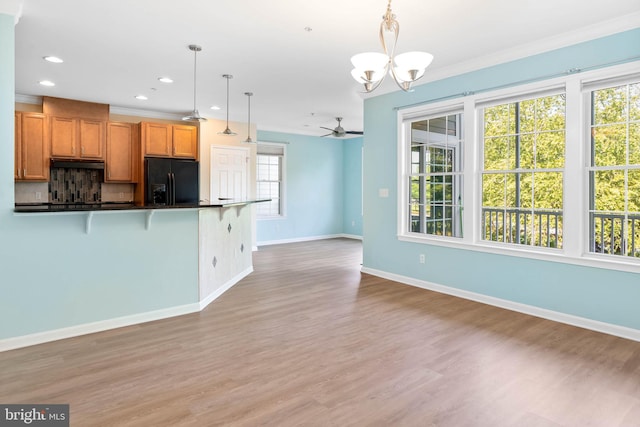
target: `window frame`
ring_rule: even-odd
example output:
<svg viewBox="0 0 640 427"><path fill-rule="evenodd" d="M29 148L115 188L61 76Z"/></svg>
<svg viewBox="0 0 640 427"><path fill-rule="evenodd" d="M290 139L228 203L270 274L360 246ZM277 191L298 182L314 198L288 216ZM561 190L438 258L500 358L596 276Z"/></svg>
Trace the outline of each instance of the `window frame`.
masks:
<svg viewBox="0 0 640 427"><path fill-rule="evenodd" d="M275 215L261 215L256 209L256 219L261 221L264 220L277 220L286 218L286 154L287 148L286 143L266 142L258 141L256 151L256 197L258 191L257 187L259 182L258 171L258 156L263 155L276 156L280 158L280 177L279 214ZM260 152L261 145L263 147L268 147L266 151L275 151L273 152ZM279 150L279 154L275 152Z"/></svg>
<svg viewBox="0 0 640 427"><path fill-rule="evenodd" d="M411 184L410 183L412 177L417 176L425 179L425 186L427 177L432 177L439 176L443 177L452 176L452 205L450 206L452 210L451 222L454 229L459 229L463 236L463 221L457 219L456 217L464 211L464 203L458 205L455 200L463 201L459 198L460 195L464 196L464 144L465 140L464 131L464 117L462 106L450 110L441 114L421 115L407 119L402 125L406 127L405 134L411 135L410 138L413 139L412 132L412 124L421 121L427 121L455 115L460 117L456 130L458 131L457 139L459 143L458 146L449 146L447 141L439 143L435 142L423 145L423 150L431 147L454 151L453 161L454 169L450 172L418 172L417 174L412 172L414 163L413 160L412 141L409 141L409 145L407 148L407 160L406 191L410 191ZM407 230L407 233L419 235L419 236L426 235L438 237L459 239L463 237L454 235L448 236L425 232L418 232ZM427 203L426 200L420 215L420 222L424 220ZM411 207L408 207L406 219L411 217ZM442 207L444 209L448 206L443 204ZM443 223L447 217L442 217ZM411 206L411 200L408 201ZM434 219L430 222L436 222Z"/></svg>
<svg viewBox="0 0 640 427"><path fill-rule="evenodd" d="M513 174L516 178L521 175L532 174L532 183L536 182L533 176L537 173L560 173L563 178L562 193L562 208L559 214L562 219L562 229L564 229L564 222L565 190L564 186L566 173L565 168L566 164L567 126L566 101L564 107L565 113L564 122L565 126L562 130L564 134L564 159L562 167L539 168L534 165L528 168L522 167L498 170L490 169L485 170L485 150L484 117L485 109L493 106L506 105L541 99L551 96L566 95L565 85L560 85L538 91L523 93L505 98L495 98L490 101L476 102L475 107L476 118L478 123L478 144L479 148L478 163L480 186L479 194L480 202L480 218L484 222L484 207L482 201L484 197L483 190L483 181L485 176L500 174ZM483 238L486 232L481 225L478 236L481 241L491 243L503 243L509 246L515 245L522 247L556 251L562 249L557 247L497 241ZM517 139L531 135L535 137L558 131L539 131L533 132L518 132L513 134ZM536 211L547 211L548 216L553 209L537 209L532 204L531 208L526 210L534 216ZM535 185L532 185L532 198L535 193ZM535 221L532 217L531 224L535 229ZM547 243L550 244L550 238L547 236ZM495 211L501 207L495 207ZM494 135L488 138L495 138ZM509 207L505 206L505 210Z"/></svg>
<svg viewBox="0 0 640 427"><path fill-rule="evenodd" d="M588 173L590 142L589 135L590 123L584 86L603 80L631 78L638 74L639 60L628 63L581 72L570 72L563 76L477 92L404 107L396 107L397 139L397 216L396 221L397 239L401 241L539 260L640 273L640 259L612 255L589 253L589 194ZM565 114L565 154L563 196L563 247L559 249L487 241L480 239L482 196L482 124L479 115L479 107L491 103L504 103L519 97L531 97L536 94L556 90L562 86L566 95ZM406 130L404 124L407 120L421 116L445 114L459 105L463 105L464 135L463 201L464 215L463 221L464 235L460 238L413 233L407 231L409 202L407 153L410 143L406 143Z"/></svg>
<svg viewBox="0 0 640 427"><path fill-rule="evenodd" d="M586 146L585 167L586 206L585 211L585 233L584 251L588 256L609 261L626 260L640 262L639 258L626 255L619 255L592 251L592 226L591 215L592 211L597 212L597 208L592 209L592 202L595 195L591 193L592 185L591 172L596 173L600 171L611 171L616 170L622 172L626 175L629 171L640 171L640 165L630 165L627 161L626 165L598 165L592 164L593 149L592 128L603 126L592 123L593 112L592 95L594 91L640 82L640 73L636 73L582 82L581 88L584 113L584 141ZM624 216L626 218L630 210L625 206ZM629 188L625 183L625 190L628 194ZM628 162L629 153L627 150L625 154ZM623 123L628 126L630 122L628 120ZM640 247L640 242L635 245Z"/></svg>

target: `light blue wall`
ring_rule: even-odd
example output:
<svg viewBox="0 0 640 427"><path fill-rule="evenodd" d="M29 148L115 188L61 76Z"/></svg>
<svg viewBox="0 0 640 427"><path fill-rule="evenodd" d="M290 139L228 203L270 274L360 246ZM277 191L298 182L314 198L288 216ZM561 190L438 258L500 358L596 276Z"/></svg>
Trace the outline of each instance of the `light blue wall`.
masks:
<svg viewBox="0 0 640 427"><path fill-rule="evenodd" d="M362 161L363 137L345 139L343 142L343 189L344 193L343 198L343 233L352 236L362 236L362 224L363 220L362 207Z"/></svg>
<svg viewBox="0 0 640 427"><path fill-rule="evenodd" d="M627 60L640 55L640 29L626 32L512 62L418 86L414 93L397 92L365 100L364 181L364 202L363 257L364 267L569 314L640 330L640 275L623 272L455 249L399 241L396 236L397 212L397 146L389 141L397 141L397 111L393 108L458 94L468 90L476 90L563 72L572 68L587 68L594 65ZM379 188L389 188L389 198L378 198ZM421 266L417 260L420 253L426 254L427 263Z"/></svg>
<svg viewBox="0 0 640 427"><path fill-rule="evenodd" d="M264 131L258 130L258 141L287 142L286 151L286 186L285 191L286 217L278 219L258 220L256 233L258 245L267 242L294 240L339 234L343 234L344 201L343 140L338 139Z"/></svg>
<svg viewBox="0 0 640 427"><path fill-rule="evenodd" d="M145 214L141 212L123 212L94 215L90 234L85 234L86 214L50 215L18 215L13 213L14 195L13 169L14 157L14 17L0 14L0 339L25 335L198 302L198 219L196 211L159 211L153 216L150 230L145 230Z"/></svg>

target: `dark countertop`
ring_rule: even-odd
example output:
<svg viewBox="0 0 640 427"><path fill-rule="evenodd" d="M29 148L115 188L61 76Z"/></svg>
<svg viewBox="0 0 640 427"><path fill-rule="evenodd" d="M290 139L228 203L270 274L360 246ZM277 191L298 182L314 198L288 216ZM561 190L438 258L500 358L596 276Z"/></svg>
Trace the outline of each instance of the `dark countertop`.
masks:
<svg viewBox="0 0 640 427"><path fill-rule="evenodd" d="M58 203L16 204L13 212L20 213L75 212L85 212L125 210L147 210L170 209L218 208L243 205L268 201L272 199L239 200L233 199L221 199L211 202L206 200L196 204L160 205L137 205L133 203L129 203L111 202L107 203L65 204Z"/></svg>

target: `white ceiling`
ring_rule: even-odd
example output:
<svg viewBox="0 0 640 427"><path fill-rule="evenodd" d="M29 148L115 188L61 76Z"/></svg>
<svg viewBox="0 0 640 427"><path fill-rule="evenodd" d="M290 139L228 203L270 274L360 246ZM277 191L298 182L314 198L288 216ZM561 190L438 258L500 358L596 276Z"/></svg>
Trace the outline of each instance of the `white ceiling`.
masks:
<svg viewBox="0 0 640 427"><path fill-rule="evenodd" d="M116 107L184 115L193 109L193 54L187 46L194 43L203 46L197 58L197 106L201 115L209 118L226 119L226 83L221 74L231 74L229 115L231 121L247 122L247 91L253 92L251 120L259 129L314 135L326 134L320 126L335 127L335 116L344 116L343 127L348 130L362 130L363 94L350 75L350 56L363 51L380 51L378 27L387 4L384 0L56 0L24 0L22 15L16 29L16 91L18 95L51 96L110 104ZM640 0L455 0L441 1L417 0L393 0L392 7L401 27L397 51L424 50L436 56L421 83L431 80L640 26ZM65 60L64 64L51 64L41 58L52 54ZM388 92L396 89L392 81L388 79L376 92ZM170 76L175 83L165 85L156 79L162 76ZM45 79L55 82L56 87L46 88L37 83ZM139 101L133 97L139 94L147 95L148 101ZM214 104L223 108L218 111L209 109Z"/></svg>

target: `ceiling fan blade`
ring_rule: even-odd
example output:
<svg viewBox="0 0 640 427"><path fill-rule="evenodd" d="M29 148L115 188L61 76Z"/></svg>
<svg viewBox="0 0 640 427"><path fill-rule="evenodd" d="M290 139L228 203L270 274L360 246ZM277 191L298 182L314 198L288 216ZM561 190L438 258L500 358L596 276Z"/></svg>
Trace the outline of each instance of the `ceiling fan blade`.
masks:
<svg viewBox="0 0 640 427"><path fill-rule="evenodd" d="M364 133L363 131L346 131L346 134L361 135L365 134Z"/></svg>
<svg viewBox="0 0 640 427"><path fill-rule="evenodd" d="M320 126L320 128L328 130L333 132L334 130L335 129L324 127L325 126Z"/></svg>
<svg viewBox="0 0 640 427"><path fill-rule="evenodd" d="M320 136L323 137L329 136L333 134L333 132L328 134L322 135Z"/></svg>

